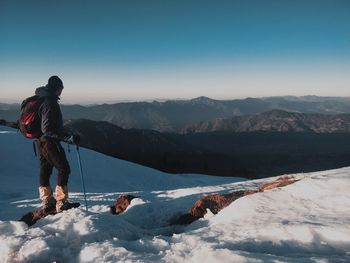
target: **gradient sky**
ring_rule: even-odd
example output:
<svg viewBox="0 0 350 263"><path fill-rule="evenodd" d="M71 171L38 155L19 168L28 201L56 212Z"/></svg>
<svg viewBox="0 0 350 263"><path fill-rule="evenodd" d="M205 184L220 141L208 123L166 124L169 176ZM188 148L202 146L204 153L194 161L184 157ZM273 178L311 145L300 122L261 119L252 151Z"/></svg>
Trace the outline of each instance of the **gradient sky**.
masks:
<svg viewBox="0 0 350 263"><path fill-rule="evenodd" d="M19 101L33 93L36 87L46 84L49 75L58 75L64 80L65 88L62 98L63 103L107 102L122 100L141 100L159 98L191 98L201 96L223 99L286 95L350 96L350 0L245 0L239 1L197 0L83 1L33 1L0 0L0 101Z"/></svg>

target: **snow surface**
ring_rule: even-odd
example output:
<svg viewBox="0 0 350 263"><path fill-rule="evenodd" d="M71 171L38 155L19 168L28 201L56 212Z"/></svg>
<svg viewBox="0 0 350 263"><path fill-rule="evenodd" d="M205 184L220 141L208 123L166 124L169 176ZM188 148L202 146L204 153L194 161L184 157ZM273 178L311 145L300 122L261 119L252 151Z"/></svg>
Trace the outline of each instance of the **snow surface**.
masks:
<svg viewBox="0 0 350 263"><path fill-rule="evenodd" d="M293 175L301 180L294 184L281 188L244 197L234 202L216 215L208 212L204 219L199 220L187 226L170 226L169 222L189 209L197 199L204 195L218 193L227 193L234 190L255 188L262 183L271 181L276 178L248 181L238 178L211 177L204 175L173 175L109 157L86 149L81 149L89 212L82 207L44 218L31 227L17 221L23 214L39 206L38 191L38 161L33 153L31 141L24 138L13 129L0 126L0 262L350 262L350 168ZM84 203L77 161L76 151L73 147L68 155L72 170L69 187L71 192L70 199ZM121 193L129 193L140 196L132 201L128 209L122 214L117 216L109 213L109 207ZM55 173L51 179L53 187L56 179Z"/></svg>

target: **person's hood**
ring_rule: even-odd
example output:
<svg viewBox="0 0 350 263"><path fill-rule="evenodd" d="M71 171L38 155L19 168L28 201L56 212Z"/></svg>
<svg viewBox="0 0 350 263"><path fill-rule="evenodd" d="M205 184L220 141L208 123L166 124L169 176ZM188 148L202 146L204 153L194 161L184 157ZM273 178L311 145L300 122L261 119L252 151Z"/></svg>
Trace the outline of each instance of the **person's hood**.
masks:
<svg viewBox="0 0 350 263"><path fill-rule="evenodd" d="M52 90L45 86L41 87L40 87L36 89L35 94L36 95L40 97L48 97L58 100L60 99Z"/></svg>

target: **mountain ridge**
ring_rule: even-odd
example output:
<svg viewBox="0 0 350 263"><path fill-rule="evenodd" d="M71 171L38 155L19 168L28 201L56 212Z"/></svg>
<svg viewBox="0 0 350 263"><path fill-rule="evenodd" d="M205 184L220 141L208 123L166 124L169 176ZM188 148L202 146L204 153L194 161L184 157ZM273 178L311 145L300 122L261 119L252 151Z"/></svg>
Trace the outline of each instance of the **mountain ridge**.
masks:
<svg viewBox="0 0 350 263"><path fill-rule="evenodd" d="M211 132L216 131L239 132L254 132L258 131L277 132L304 132L327 133L331 133L342 132L346 133L350 132L350 114L342 114L330 115L315 113L311 113L287 112L288 111L274 109L274 110L269 111L252 115L246 115L223 119L217 119L191 125L182 129L180 133L184 134L189 133Z"/></svg>
<svg viewBox="0 0 350 263"><path fill-rule="evenodd" d="M306 113L337 114L342 113L350 113L350 99L346 98L330 97L278 97L256 98L250 98L231 100L216 100L204 96L188 100L170 100L159 102L124 102L113 104L105 104L88 106L74 105L60 105L65 119L88 119L96 121L107 121L118 126L125 128L151 129L163 132L179 132L187 126L204 121L208 121L219 118L228 118L245 115L260 113L274 109L297 112ZM0 119L5 119L8 121L17 121L19 114L19 104L17 107L0 104Z"/></svg>
<svg viewBox="0 0 350 263"><path fill-rule="evenodd" d="M309 129L299 132L289 131L279 132L275 130L267 130L243 132L218 131L180 134L172 133L163 133L152 130L124 129L107 122L97 122L89 120L72 120L66 123L65 127L81 134L83 146L115 157L134 162L168 172L175 173L202 173L220 176L237 176L249 178L258 178L280 174L342 167L350 164L350 139L349 132L316 133Z"/></svg>

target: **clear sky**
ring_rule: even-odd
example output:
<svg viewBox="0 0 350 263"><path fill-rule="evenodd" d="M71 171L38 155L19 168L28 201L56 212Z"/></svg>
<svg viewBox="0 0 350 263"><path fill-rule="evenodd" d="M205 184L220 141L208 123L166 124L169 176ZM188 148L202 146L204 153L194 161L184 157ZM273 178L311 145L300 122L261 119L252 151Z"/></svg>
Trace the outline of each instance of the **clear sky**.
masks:
<svg viewBox="0 0 350 263"><path fill-rule="evenodd" d="M63 103L105 102L123 100L139 100L159 98L189 98L204 96L219 99L287 95L350 96L350 0L197 0L178 0L72 1L0 0L0 101L19 101L33 93L36 87L46 84L49 75L59 75L66 86L62 98Z"/></svg>

